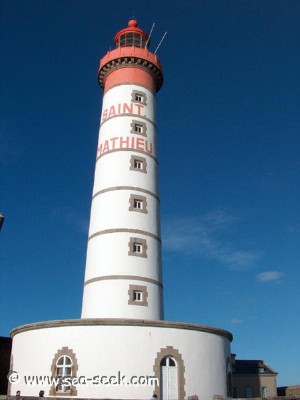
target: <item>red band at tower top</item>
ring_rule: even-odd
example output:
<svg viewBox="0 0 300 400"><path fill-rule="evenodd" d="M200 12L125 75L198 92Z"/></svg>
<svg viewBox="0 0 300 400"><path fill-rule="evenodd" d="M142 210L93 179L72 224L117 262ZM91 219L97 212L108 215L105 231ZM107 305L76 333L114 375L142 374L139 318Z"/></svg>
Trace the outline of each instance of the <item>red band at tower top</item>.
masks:
<svg viewBox="0 0 300 400"><path fill-rule="evenodd" d="M149 35L144 31L138 27L138 22L133 19L128 22L128 27L121 30L114 36L115 49L110 51L100 60L100 64L98 76L98 80L101 87L106 91L113 86L124 83L140 84L146 87L153 92L158 92L163 83L162 66L157 56L148 49L149 42Z"/></svg>

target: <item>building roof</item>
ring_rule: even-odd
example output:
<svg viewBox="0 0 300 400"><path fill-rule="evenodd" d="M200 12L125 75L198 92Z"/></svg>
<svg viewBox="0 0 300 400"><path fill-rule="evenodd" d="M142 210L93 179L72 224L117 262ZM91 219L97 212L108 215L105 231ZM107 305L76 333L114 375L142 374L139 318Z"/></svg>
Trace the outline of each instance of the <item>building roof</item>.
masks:
<svg viewBox="0 0 300 400"><path fill-rule="evenodd" d="M276 374L277 376L277 372L275 371L261 360L235 360L234 364L233 365L233 374Z"/></svg>

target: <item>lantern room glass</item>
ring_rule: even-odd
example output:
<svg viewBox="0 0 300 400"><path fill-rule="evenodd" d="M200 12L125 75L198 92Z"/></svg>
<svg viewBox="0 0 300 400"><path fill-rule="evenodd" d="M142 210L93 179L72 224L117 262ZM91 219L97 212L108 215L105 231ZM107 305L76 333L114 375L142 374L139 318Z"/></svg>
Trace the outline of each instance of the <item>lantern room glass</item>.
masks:
<svg viewBox="0 0 300 400"><path fill-rule="evenodd" d="M126 33L120 36L118 45L120 46L118 47L129 47L133 46L143 48L147 47L146 46L146 39L143 35L136 33L128 32L130 33Z"/></svg>

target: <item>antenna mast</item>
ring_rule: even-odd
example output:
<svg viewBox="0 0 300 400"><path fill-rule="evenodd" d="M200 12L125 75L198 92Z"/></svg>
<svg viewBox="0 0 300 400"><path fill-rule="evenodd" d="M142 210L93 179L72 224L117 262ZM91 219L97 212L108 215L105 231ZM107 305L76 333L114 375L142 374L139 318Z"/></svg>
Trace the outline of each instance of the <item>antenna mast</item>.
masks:
<svg viewBox="0 0 300 400"><path fill-rule="evenodd" d="M167 31L166 31L163 36L157 47L154 52L155 55L157 51L161 45L164 39L167 34Z"/></svg>
<svg viewBox="0 0 300 400"><path fill-rule="evenodd" d="M147 48L148 43L152 34L155 24L154 22L152 25L152 26L151 30L145 45L145 48Z"/></svg>

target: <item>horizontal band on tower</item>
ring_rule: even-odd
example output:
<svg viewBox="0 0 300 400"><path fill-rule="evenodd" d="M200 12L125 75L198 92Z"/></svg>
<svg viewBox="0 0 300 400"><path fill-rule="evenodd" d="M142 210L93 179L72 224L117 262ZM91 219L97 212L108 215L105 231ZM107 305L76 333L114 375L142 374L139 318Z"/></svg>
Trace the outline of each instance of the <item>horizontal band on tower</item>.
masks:
<svg viewBox="0 0 300 400"><path fill-rule="evenodd" d="M104 193L112 191L125 190L136 191L144 193L149 195L160 201L159 197L154 193L145 189L139 188L140 187L126 186L114 186L116 187L111 187L104 189L101 190L95 193L92 198L93 199L99 195L103 194Z"/></svg>
<svg viewBox="0 0 300 400"><path fill-rule="evenodd" d="M159 164L158 159L152 155L151 155L144 151L131 148L120 148L122 149L117 149L109 150L103 153L96 158L96 162L102 157L108 154L115 152L123 151L127 151L139 153L147 156L151 158L158 164Z"/></svg>
<svg viewBox="0 0 300 400"><path fill-rule="evenodd" d="M95 326L104 328L114 326L133 326L143 328L151 328L176 329L184 331L189 330L196 332L203 332L208 334L217 335L221 337L224 337L231 342L233 338L232 334L225 330L208 326L195 324L191 323L160 320L134 319L130 318L82 318L80 319L74 319L50 321L41 322L23 325L15 328L11 331L10 335L12 338L18 334L35 330L66 327L70 328L79 326L84 327L95 327Z"/></svg>
<svg viewBox="0 0 300 400"><path fill-rule="evenodd" d="M156 240L160 243L161 243L161 239L157 236L149 232L141 230L135 229L119 228L115 228L117 229L108 229L100 231L97 232L91 235L88 239L88 241L98 236L107 234L116 233L130 233L139 234L150 237Z"/></svg>
<svg viewBox="0 0 300 400"><path fill-rule="evenodd" d="M148 282L154 284L163 288L163 284L160 282L156 280L150 278L137 276L127 275L111 275L107 276L103 276L95 278L88 279L84 284L84 286L85 286L92 283L104 280L135 280L139 281Z"/></svg>
<svg viewBox="0 0 300 400"><path fill-rule="evenodd" d="M139 84L136 83L132 81L127 81L129 82L124 82L115 84L108 89L104 91L104 95L110 90L116 87L125 85L126 86L128 85L133 86L131 85L137 86L143 88L147 90L151 93L152 93L155 98L156 96L156 92L152 90L151 90L146 86L139 83Z"/></svg>
<svg viewBox="0 0 300 400"><path fill-rule="evenodd" d="M120 114L105 118L100 124L100 128L106 122L115 118L124 117L124 116L132 118L132 117L137 118L139 118L146 121L150 123L157 129L157 125L150 119L146 117L139 114L127 113L122 113Z"/></svg>

